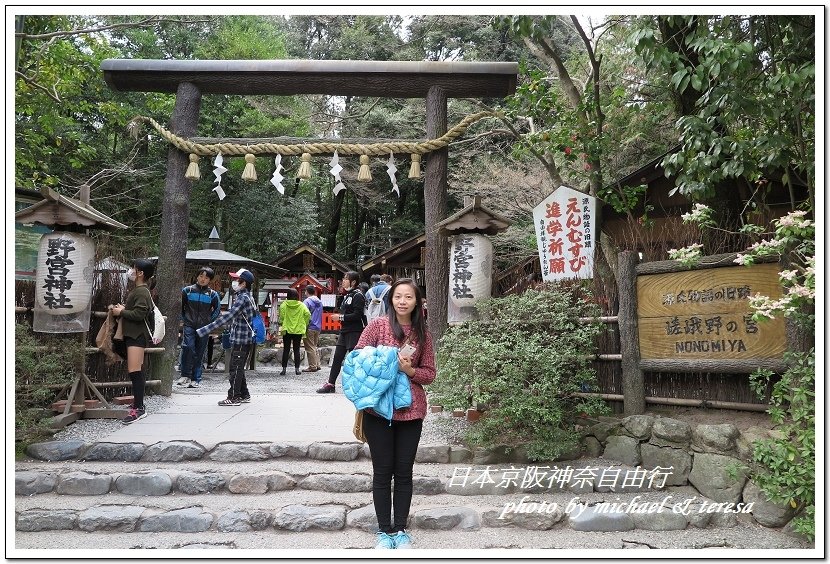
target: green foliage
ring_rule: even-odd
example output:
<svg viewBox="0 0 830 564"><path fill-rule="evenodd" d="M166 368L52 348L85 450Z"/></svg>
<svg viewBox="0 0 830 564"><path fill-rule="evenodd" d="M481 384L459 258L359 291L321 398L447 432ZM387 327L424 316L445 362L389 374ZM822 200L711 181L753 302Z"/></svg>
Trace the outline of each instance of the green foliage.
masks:
<svg viewBox="0 0 830 564"><path fill-rule="evenodd" d="M474 445L524 447L532 460L552 459L576 446L578 435L572 427L573 418L581 413L597 414L606 408L601 400L575 397L573 393L593 390L596 374L590 367L589 357L595 352L595 339L600 329L598 324L580 324L576 318L599 315L599 307L587 300L591 297L577 286L569 287L548 284L537 290L529 290L522 294L487 300L476 305L481 319L450 328L441 340L438 356L438 375L429 390L431 401L453 409L484 404L487 413L472 427L469 439Z"/></svg>
<svg viewBox="0 0 830 564"><path fill-rule="evenodd" d="M815 399L815 350L811 349L808 353L788 353L784 358L789 368L772 387L769 412L771 419L777 426L778 438L757 441L754 445L752 464L752 478L771 501L779 503L787 503L801 513L793 520L793 529L811 539L815 538ZM751 384L758 395L763 398L768 385L773 375L769 370L759 370L751 375Z"/></svg>
<svg viewBox="0 0 830 564"><path fill-rule="evenodd" d="M788 16L770 15L741 17L723 16L674 16L642 17L631 41L641 58L660 79L665 79L682 106L684 114L677 121L682 146L680 151L666 157L662 164L668 175L677 177L677 186L682 194L711 197L720 182L742 176L754 182L770 172L783 173L783 183L796 182L808 185L811 195L815 184L815 19L811 16Z"/></svg>
<svg viewBox="0 0 830 564"><path fill-rule="evenodd" d="M51 384L63 384L71 381L84 351L79 341L70 342L65 338L58 341L46 337L40 340L36 340L30 326L26 324L15 323L15 394L15 429L16 451L23 452L28 444L40 441L51 436L44 414L55 397L55 391L45 387ZM44 351L37 347L49 341L51 346Z"/></svg>

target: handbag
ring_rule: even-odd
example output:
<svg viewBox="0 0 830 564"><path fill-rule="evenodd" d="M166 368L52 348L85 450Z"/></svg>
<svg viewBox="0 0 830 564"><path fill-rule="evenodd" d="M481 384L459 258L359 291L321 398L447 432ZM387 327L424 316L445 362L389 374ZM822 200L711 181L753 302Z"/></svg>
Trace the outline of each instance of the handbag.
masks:
<svg viewBox="0 0 830 564"><path fill-rule="evenodd" d="M361 442L366 443L367 441L364 430L363 426L364 412L361 410L356 411L354 423L353 428L353 433L356 439Z"/></svg>
<svg viewBox="0 0 830 564"><path fill-rule="evenodd" d="M153 329L151 329L145 317L145 325L147 328L148 332L151 336L151 340L154 345L160 343L164 338L166 331L165 321L166 317L162 315L160 311L151 298L151 302L153 305L152 315L153 314L154 325Z"/></svg>

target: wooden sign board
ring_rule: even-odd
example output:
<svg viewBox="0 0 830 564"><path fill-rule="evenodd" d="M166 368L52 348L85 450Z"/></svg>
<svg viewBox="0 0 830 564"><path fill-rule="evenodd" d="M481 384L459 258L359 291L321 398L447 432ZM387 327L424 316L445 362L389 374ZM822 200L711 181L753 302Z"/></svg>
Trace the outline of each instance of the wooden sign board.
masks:
<svg viewBox="0 0 830 564"><path fill-rule="evenodd" d="M786 349L786 336L783 315L768 321L755 322L751 318L752 312L749 306L749 297L758 293L778 299L782 292L778 277L778 265L774 263L717 268L661 274L641 275L637 277L638 321L641 359L706 360L738 359L743 360L781 358Z"/></svg>

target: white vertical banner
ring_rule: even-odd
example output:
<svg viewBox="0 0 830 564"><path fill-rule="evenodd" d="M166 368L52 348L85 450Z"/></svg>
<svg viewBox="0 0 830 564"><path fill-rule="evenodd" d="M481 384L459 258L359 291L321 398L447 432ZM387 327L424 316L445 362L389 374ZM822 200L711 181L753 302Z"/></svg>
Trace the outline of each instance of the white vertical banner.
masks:
<svg viewBox="0 0 830 564"><path fill-rule="evenodd" d="M534 227L541 266L543 281L554 281L572 278L592 278L594 269L594 252L596 240L596 229L597 199L566 186L560 186L533 209Z"/></svg>

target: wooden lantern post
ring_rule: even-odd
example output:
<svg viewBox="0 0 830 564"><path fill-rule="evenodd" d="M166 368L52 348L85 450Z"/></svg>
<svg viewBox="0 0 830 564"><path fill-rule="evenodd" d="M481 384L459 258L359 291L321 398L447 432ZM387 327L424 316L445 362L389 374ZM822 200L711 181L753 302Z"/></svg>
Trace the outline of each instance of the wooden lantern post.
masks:
<svg viewBox="0 0 830 564"><path fill-rule="evenodd" d="M76 233L86 236L90 229L121 229L127 227L96 210L89 203L89 187L85 185L80 188L80 199L63 196L48 188L41 189L43 200L15 214L15 221L22 223L39 223L53 229L58 228L63 232ZM53 418L53 427L62 428L83 416L103 418L117 418L123 416L123 410L112 409L109 403L86 374L85 348L88 337L88 330L75 331L68 329L61 332L80 332L82 352L77 363L75 377L58 393L57 400L68 389L67 401L62 414ZM85 404L88 394L102 403L104 408L87 409ZM54 234L46 234L42 237L50 237ZM94 260L94 249L92 253Z"/></svg>

